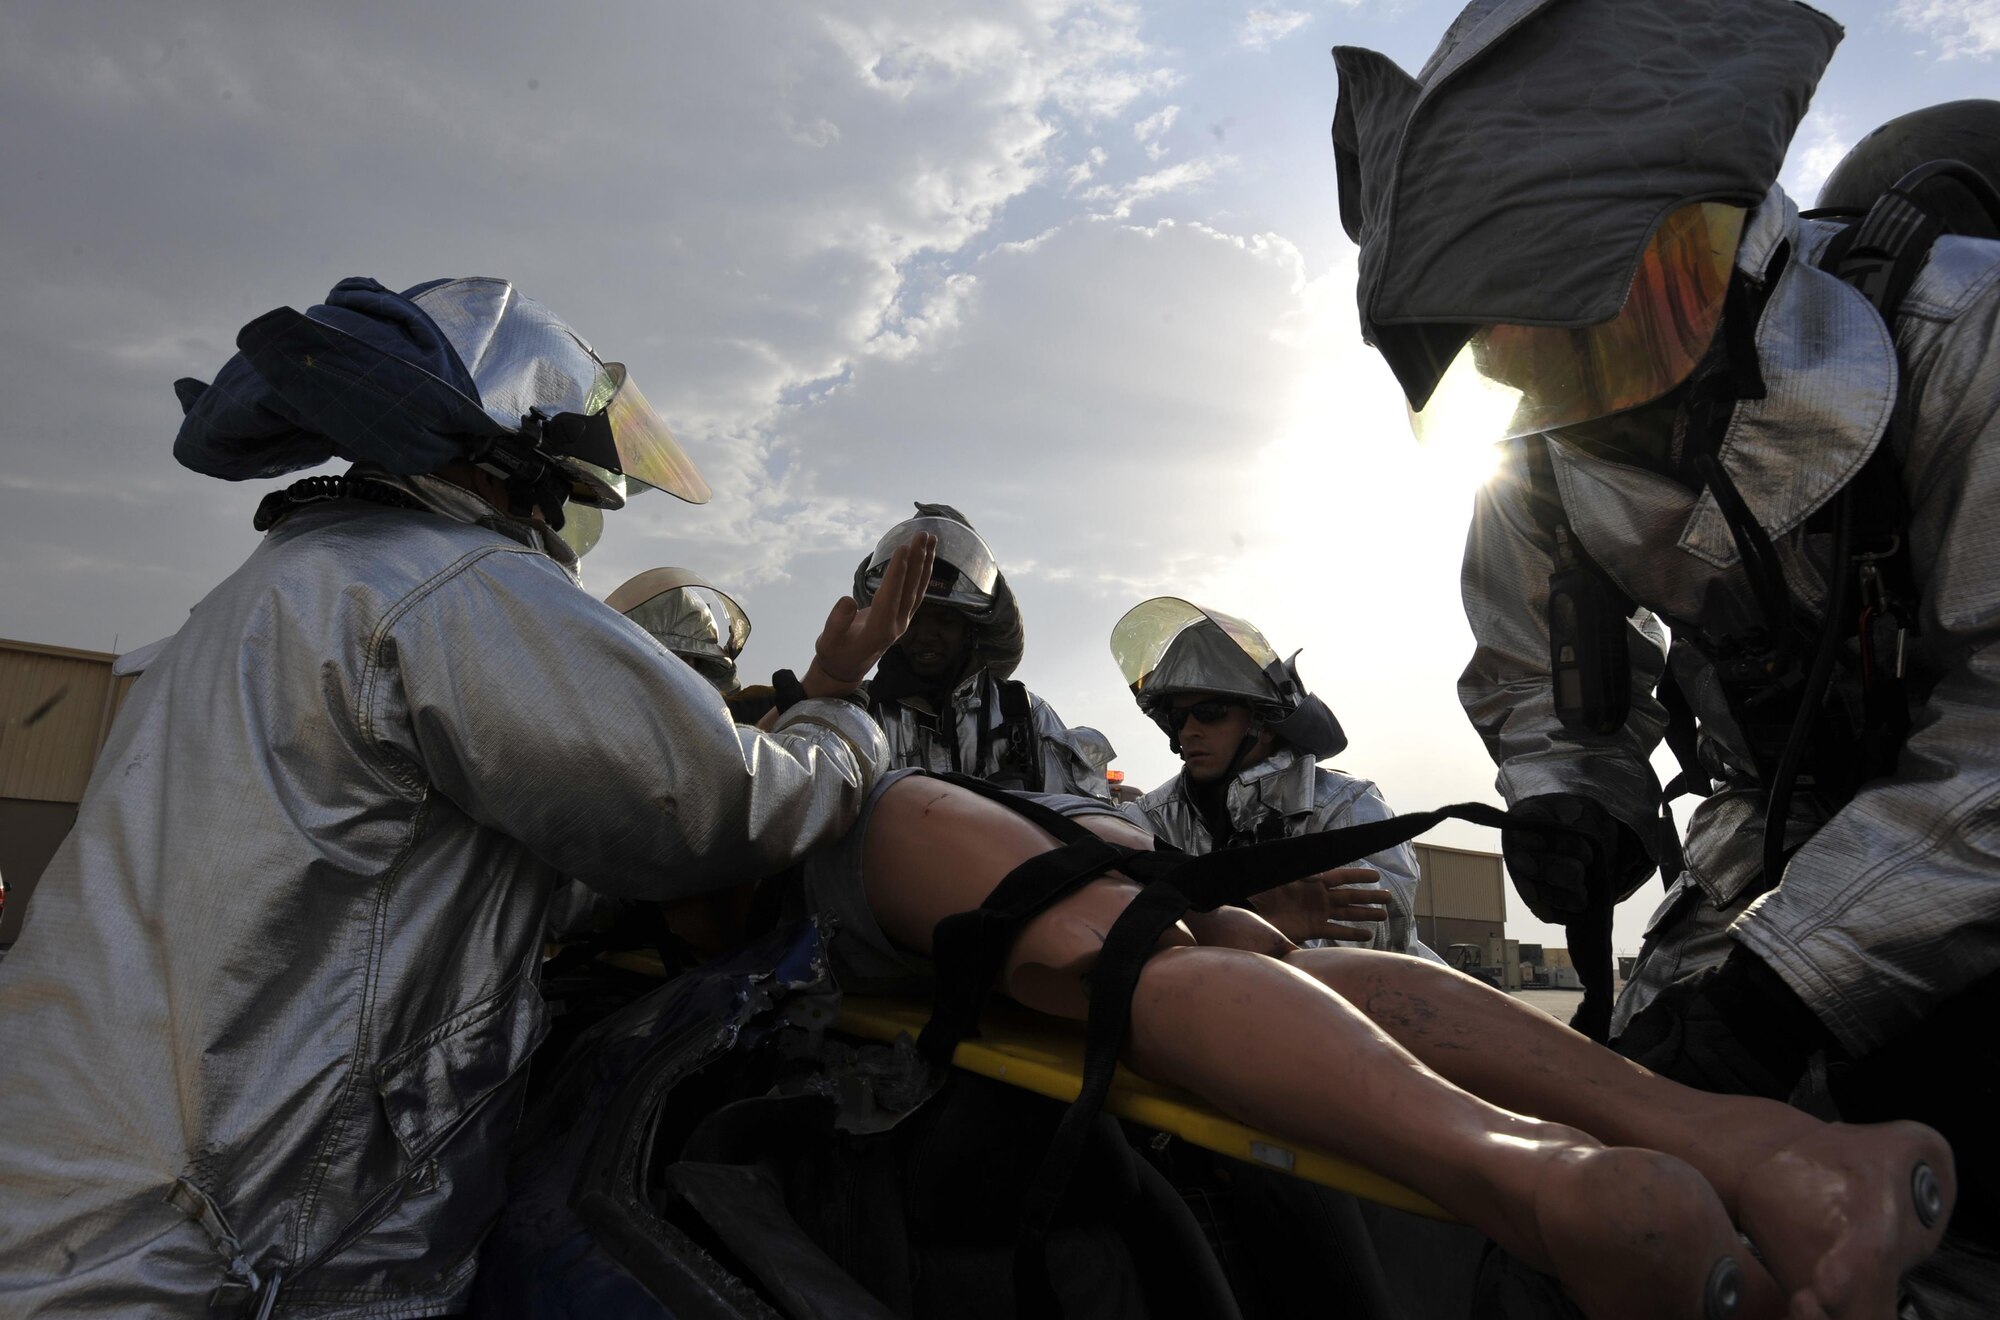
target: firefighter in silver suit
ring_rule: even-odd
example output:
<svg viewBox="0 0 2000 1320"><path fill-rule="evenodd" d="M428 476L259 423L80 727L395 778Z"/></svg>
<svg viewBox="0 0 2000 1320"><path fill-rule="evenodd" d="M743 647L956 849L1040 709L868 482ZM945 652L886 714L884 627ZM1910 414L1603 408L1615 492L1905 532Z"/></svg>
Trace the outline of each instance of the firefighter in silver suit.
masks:
<svg viewBox="0 0 2000 1320"><path fill-rule="evenodd" d="M1156 597L1129 610L1112 630L1111 649L1140 708L1160 727L1185 766L1180 774L1121 809L1138 824L1190 855L1387 819L1392 813L1376 784L1317 764L1345 749L1347 737L1329 708L1300 684L1295 658L1282 661L1258 628L1242 619L1174 597ZM1419 872L1413 847L1404 843L1333 874L1337 882L1301 881L1253 901L1258 910L1294 940L1378 948L1435 958L1414 929ZM1334 911L1357 884L1384 891L1379 921L1360 903L1360 925Z"/></svg>
<svg viewBox="0 0 2000 1320"><path fill-rule="evenodd" d="M251 322L213 386L182 380L181 462L224 479L277 475L341 456L357 464L345 476L308 478L264 501L261 545L157 648L116 719L72 832L50 866L0 986L0 1312L10 1317L205 1313L211 1305L262 1316L425 1316L463 1309L481 1237L499 1209L526 1061L547 1028L537 982L545 907L560 875L652 900L698 894L778 869L847 829L887 760L876 726L822 671L861 673L905 622L930 567L922 544L899 560L875 610L838 603L798 700L767 735L732 723L712 685L577 585L565 507L616 507L624 489L657 488L698 503L708 488L620 364L603 362L565 323L502 279L464 279L395 291L350 279L305 314L286 307Z"/></svg>
<svg viewBox="0 0 2000 1320"><path fill-rule="evenodd" d="M1685 1082L1834 1106L1848 1118L1922 1117L1954 1141L1964 1190L1947 1247L1925 1270L1931 1314L1981 1314L1978 1292L2000 1277L2000 1199L1991 1129L2000 943L2000 541L2000 242L1951 230L1919 169L1863 209L1868 218L1809 220L1773 181L1840 31L1824 14L1779 0L1680 0L1654 5L1483 0L1465 11L1415 79L1376 53L1344 47L1334 133L1344 223L1360 245L1361 328L1399 377L1421 438L1473 435L1509 442L1502 473L1479 494L1463 562L1463 600L1477 643L1458 695L1499 768L1499 791L1529 820L1502 840L1517 887L1543 919L1608 932L1609 908L1662 863L1668 885L1611 1028L1626 1053ZM1649 759L1664 735L1684 767L1674 786L1699 797L1680 844Z"/></svg>
<svg viewBox="0 0 2000 1320"><path fill-rule="evenodd" d="M1015 597L986 542L957 510L948 505L917 503L917 515L892 528L855 572L854 598L867 604L895 548L920 532L938 538L936 565L930 591L903 639L887 653L869 684L870 702L887 739L893 766L962 773L1026 791L1081 794L1109 801L1106 770L1115 753L1106 737L1093 727L1067 726L1053 708L1012 676L1024 654L1024 626Z"/></svg>
<svg viewBox="0 0 2000 1320"><path fill-rule="evenodd" d="M606 604L633 622L713 684L726 697L740 688L737 663L751 633L750 618L736 599L686 568L666 567L642 571L607 595Z"/></svg>

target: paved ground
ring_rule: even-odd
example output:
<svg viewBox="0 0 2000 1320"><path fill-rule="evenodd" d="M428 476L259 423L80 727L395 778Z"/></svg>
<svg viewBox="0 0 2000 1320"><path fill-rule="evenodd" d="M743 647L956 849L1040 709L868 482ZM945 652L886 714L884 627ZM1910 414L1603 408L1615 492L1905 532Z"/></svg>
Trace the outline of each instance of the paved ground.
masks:
<svg viewBox="0 0 2000 1320"><path fill-rule="evenodd" d="M1515 997L1566 1024L1582 1000L1583 994L1582 990L1554 990L1530 989L1512 992Z"/></svg>

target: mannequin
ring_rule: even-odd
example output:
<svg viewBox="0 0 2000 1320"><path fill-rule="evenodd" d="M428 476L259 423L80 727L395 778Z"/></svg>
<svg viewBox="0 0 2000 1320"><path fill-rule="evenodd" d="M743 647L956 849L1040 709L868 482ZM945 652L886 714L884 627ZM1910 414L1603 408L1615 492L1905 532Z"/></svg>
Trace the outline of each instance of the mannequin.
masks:
<svg viewBox="0 0 2000 1320"><path fill-rule="evenodd" d="M1929 1254L1942 1235L1954 1188L1950 1147L1921 1124L1829 1125L1777 1102L1702 1093L1659 1078L1468 977L1409 956L1354 948L1301 949L1252 912L1226 907L1173 927L1138 981L1126 1062L1145 1076L1185 1087L1238 1119L1355 1159L1424 1193L1526 1261L1557 1276L1592 1318L1891 1317L1901 1274ZM868 821L861 866L868 907L891 942L924 956L939 920L977 905L1015 865L1054 846L1051 835L1005 807L940 781L912 775L880 790ZM1140 887L1113 871L1049 907L1026 926L1011 951L998 987L1025 1006L1065 1018L1086 1017L1090 973L1104 933ZM1086 813L1078 821L1112 843L1147 849L1151 838L1121 818ZM1943 1200L1925 1216L1910 1192L1920 1163L1935 1171ZM1712 1295L1727 1259L1739 1270L1735 1302ZM1300 1057L1339 1060L1340 1067L1297 1067ZM1741 1247L1739 1226L1762 1260Z"/></svg>

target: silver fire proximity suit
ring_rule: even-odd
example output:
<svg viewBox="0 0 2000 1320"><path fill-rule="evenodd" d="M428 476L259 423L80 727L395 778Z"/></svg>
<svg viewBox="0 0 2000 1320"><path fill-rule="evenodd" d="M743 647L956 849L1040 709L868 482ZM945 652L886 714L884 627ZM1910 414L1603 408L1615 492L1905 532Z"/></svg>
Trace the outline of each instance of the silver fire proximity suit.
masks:
<svg viewBox="0 0 2000 1320"><path fill-rule="evenodd" d="M1556 432L1547 443L1564 510L1588 555L1641 609L1631 622L1632 710L1621 732L1595 740L1566 733L1552 709L1545 593L1552 551L1528 509L1526 481L1497 481L1481 494L1467 545L1462 593L1479 646L1460 683L1461 701L1500 767L1499 787L1510 803L1548 793L1588 794L1645 839L1659 810L1659 788L1648 760L1666 722L1653 682L1668 661L1704 732L1699 755L1717 790L1697 806L1687 829L1686 868L1653 918L1638 978L1620 999L1619 1028L1667 982L1722 959L1733 938L1775 969L1848 1050L1860 1056L1919 1024L1939 1004L2000 967L2000 526L2000 243L1947 236L1938 240L1891 333L1861 293L1812 264L1833 227L1803 220L1778 188L1747 219L1737 269L1763 286L1780 269L1755 336L1767 396L1738 402L1719 457L1777 548L1797 609L1822 612L1831 536L1805 532L1804 521L1851 477L1885 436L1899 389L1911 411L1907 452L1897 455L1909 506L1907 529L1921 611L1906 640L1913 724L1894 774L1871 781L1827 821L1816 818L1806 792L1796 794L1788 842L1800 845L1773 893L1748 901L1760 871L1765 797L1713 667L1689 638L1721 639L1759 617L1750 584L1716 500L1652 471L1589 455ZM1677 623L1671 653L1650 610Z"/></svg>
<svg viewBox="0 0 2000 1320"><path fill-rule="evenodd" d="M1398 377L1420 438L1517 439L1511 473L1480 497L1462 579L1477 649L1460 689L1520 822L1501 836L1521 895L1566 921L1608 986L1608 899L1645 876L1661 796L1647 758L1667 733L1700 803L1621 1012L1585 1021L1650 1068L1706 1089L1788 1098L1859 1120L1913 1118L1952 1141L1959 1194L1944 1247L1908 1279L1928 1316L1989 1316L1995 1289L1990 1002L2000 982L2000 874L1992 839L2000 716L2000 592L1993 509L2000 420L2000 248L1939 232L1927 178L1968 173L1927 150L1848 203L1868 213L1852 227L1803 221L1774 182L1843 32L1825 13L1789 0L1472 0L1414 78L1379 53L1342 47L1334 138L1344 226L1361 246L1356 300L1363 332Z"/></svg>
<svg viewBox="0 0 2000 1320"><path fill-rule="evenodd" d="M1040 792L1077 794L1108 801L1111 795L1106 770L1115 753L1107 738L1093 727L1068 728L1047 702L1009 679L1025 654L1025 628L1015 595L987 545L962 514L950 506L918 502L915 516L891 529L854 573L853 594L858 603L867 605L893 550L919 531L938 536L937 573L927 597L932 605L964 614L971 627L971 645L957 679L948 683L914 683L893 649L869 684L871 704L887 740L893 767L966 774ZM1025 697L1027 729L1011 739L1003 684ZM1024 752L1013 745L1018 740L1033 743Z"/></svg>
<svg viewBox="0 0 2000 1320"><path fill-rule="evenodd" d="M893 766L991 777L1000 772L1004 721L997 681L991 670L982 667L965 676L950 691L946 712L933 712L921 697L876 705L876 711ZM1109 789L1105 770L1112 756L1108 743L1093 728L1070 728L1044 699L1029 691L1028 696L1043 778L1043 791L1084 795L1109 800Z"/></svg>
<svg viewBox="0 0 2000 1320"><path fill-rule="evenodd" d="M0 1315L184 1315L276 1294L276 1315L309 1317L432 1316L462 1307L482 1234L498 1210L525 1063L546 1027L536 983L545 904L560 875L648 899L690 895L781 868L851 824L885 759L879 732L861 708L839 700L800 701L768 736L734 725L711 684L578 587L554 538L433 477L395 478L426 510L339 499L290 512L150 662L115 723L70 836L50 866L0 990Z"/></svg>
<svg viewBox="0 0 2000 1320"><path fill-rule="evenodd" d="M1282 746L1266 758L1236 772L1223 797L1235 833L1258 840L1296 837L1389 818L1393 813L1374 782L1315 765L1312 758ZM1369 940L1331 942L1437 958L1417 936L1415 918L1419 872L1413 847L1404 844L1353 863L1379 872L1378 885L1392 894L1388 920L1374 928ZM1216 844L1201 813L1187 795L1184 776L1177 776L1120 810L1140 826L1190 855L1201 856L1213 851Z"/></svg>

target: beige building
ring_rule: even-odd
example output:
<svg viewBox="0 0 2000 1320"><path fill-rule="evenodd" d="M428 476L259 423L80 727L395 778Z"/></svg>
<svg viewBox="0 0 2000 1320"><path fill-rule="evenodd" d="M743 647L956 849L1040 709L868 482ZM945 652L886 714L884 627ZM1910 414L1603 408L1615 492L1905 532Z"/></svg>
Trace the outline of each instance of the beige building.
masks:
<svg viewBox="0 0 2000 1320"><path fill-rule="evenodd" d="M1417 842L1413 845L1420 864L1420 880L1416 902L1417 937L1445 957L1451 945L1472 945L1484 952L1494 940L1505 940L1506 882L1500 854Z"/></svg>
<svg viewBox="0 0 2000 1320"><path fill-rule="evenodd" d="M112 677L110 654L0 639L0 875L7 883L7 905L0 917L0 947L14 941L32 888L71 826L98 753L133 679Z"/></svg>
<svg viewBox="0 0 2000 1320"><path fill-rule="evenodd" d="M1521 988L1523 977L1519 944L1505 936L1506 878L1500 854L1417 842L1413 844L1421 869L1416 905L1416 936L1452 965L1474 973L1507 990Z"/></svg>

